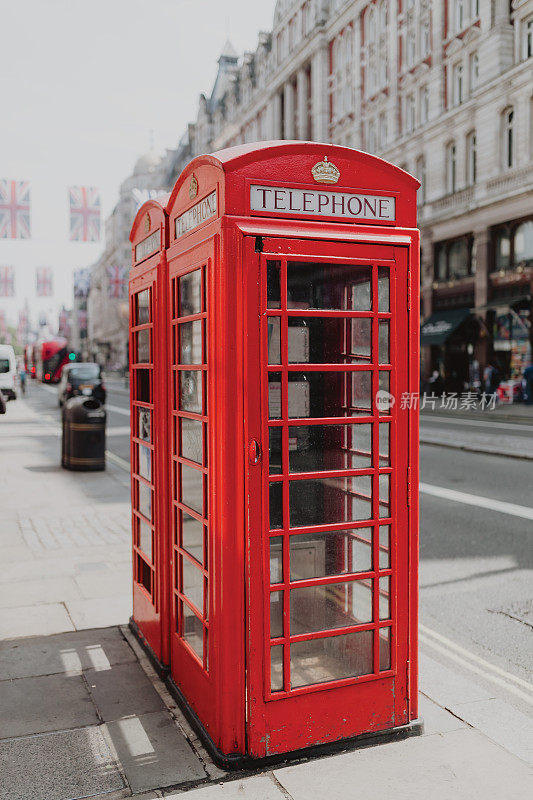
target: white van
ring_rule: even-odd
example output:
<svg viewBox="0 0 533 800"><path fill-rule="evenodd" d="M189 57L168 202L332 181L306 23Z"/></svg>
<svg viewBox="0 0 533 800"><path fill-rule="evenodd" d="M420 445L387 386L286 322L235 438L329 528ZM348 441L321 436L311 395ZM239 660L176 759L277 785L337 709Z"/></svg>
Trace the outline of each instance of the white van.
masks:
<svg viewBox="0 0 533 800"><path fill-rule="evenodd" d="M11 345L0 344L0 389L6 399L16 399L16 383L17 373L16 360L14 350Z"/></svg>

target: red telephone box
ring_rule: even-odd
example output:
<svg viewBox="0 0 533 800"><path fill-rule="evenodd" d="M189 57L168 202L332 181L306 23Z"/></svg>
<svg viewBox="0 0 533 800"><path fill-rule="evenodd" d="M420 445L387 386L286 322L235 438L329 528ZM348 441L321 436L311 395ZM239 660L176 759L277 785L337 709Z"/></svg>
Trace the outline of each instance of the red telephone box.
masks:
<svg viewBox="0 0 533 800"><path fill-rule="evenodd" d="M416 179L374 156L343 147L299 142L270 142L233 148L193 160L179 177L166 208L169 225L166 341L168 389L167 503L169 512L169 643L171 684L216 758L227 766L358 737L417 732L417 610L418 502L418 427L417 410L408 398L418 391L419 237L416 227Z"/></svg>
<svg viewBox="0 0 533 800"><path fill-rule="evenodd" d="M131 445L130 449L133 551L133 617L138 633L159 661L168 665L169 622L168 577L168 515L166 487L167 459L166 372L167 278L166 255L168 224L164 206L168 200L169 195L146 202L137 212L130 236L132 244L132 265L129 284L130 335L129 344Z"/></svg>

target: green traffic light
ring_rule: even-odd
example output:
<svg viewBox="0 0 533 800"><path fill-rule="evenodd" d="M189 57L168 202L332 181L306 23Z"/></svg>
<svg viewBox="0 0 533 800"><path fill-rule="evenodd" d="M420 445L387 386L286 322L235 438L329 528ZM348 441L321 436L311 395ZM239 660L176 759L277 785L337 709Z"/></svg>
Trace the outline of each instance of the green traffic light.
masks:
<svg viewBox="0 0 533 800"><path fill-rule="evenodd" d="M74 352L70 352L68 356L69 360L71 361L75 361L76 357L76 354Z"/></svg>

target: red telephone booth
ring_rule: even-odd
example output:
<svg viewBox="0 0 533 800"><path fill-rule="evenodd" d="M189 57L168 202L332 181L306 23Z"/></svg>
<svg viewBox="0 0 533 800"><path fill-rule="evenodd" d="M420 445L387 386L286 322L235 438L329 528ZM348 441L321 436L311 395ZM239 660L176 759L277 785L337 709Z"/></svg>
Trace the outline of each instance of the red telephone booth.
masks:
<svg viewBox="0 0 533 800"><path fill-rule="evenodd" d="M418 426L416 404L408 400L418 391L419 237L416 227L416 179L374 156L347 148L303 142L270 142L233 148L193 160L179 177L166 208L169 224L166 340L168 391L169 620L171 685L216 758L226 766L359 737L417 732L417 604L418 506Z"/></svg>
<svg viewBox="0 0 533 800"><path fill-rule="evenodd" d="M130 335L129 344L131 447L130 451L133 549L133 619L138 633L159 661L164 664L169 662L168 579L169 560L168 545L168 506L165 488L167 468L166 366L167 284L166 252L168 227L164 205L169 200L167 196L146 202L137 212L130 236L132 244L132 265L129 284Z"/></svg>

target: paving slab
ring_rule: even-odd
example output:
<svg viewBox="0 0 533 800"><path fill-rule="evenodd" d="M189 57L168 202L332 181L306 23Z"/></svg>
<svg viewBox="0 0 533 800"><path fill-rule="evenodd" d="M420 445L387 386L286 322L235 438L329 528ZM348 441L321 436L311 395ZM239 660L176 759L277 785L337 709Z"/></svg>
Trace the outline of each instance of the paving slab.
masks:
<svg viewBox="0 0 533 800"><path fill-rule="evenodd" d="M113 597L67 601L65 605L74 624L76 630L91 628L109 627L115 625L126 625L133 612L131 588L127 595Z"/></svg>
<svg viewBox="0 0 533 800"><path fill-rule="evenodd" d="M105 671L88 670L85 675L92 698L97 707L102 719L106 722L118 720L128 716L145 714L164 710L164 705L154 686L138 663L118 664Z"/></svg>
<svg viewBox="0 0 533 800"><path fill-rule="evenodd" d="M2 610L0 617L0 640L31 636L42 634L53 634L75 630L74 624L65 607L62 603L49 603L33 606L24 606Z"/></svg>
<svg viewBox="0 0 533 800"><path fill-rule="evenodd" d="M123 789L124 782L100 729L96 726L80 729L0 741L0 800L70 800L89 797Z"/></svg>
<svg viewBox="0 0 533 800"><path fill-rule="evenodd" d="M493 699L454 705L453 711L470 725L474 727L503 747L533 766L533 720L509 704L499 699Z"/></svg>
<svg viewBox="0 0 533 800"><path fill-rule="evenodd" d="M46 604L78 599L82 597L80 589L71 577L59 577L55 576L43 579L20 579L12 582L0 584L0 609L29 605Z"/></svg>
<svg viewBox="0 0 533 800"><path fill-rule="evenodd" d="M82 676L51 675L4 681L0 681L0 738L8 738L49 731L56 731L96 724L98 720L94 706L91 700Z"/></svg>
<svg viewBox="0 0 533 800"><path fill-rule="evenodd" d="M448 668L421 652L420 657L420 670L419 687L422 692L444 708L450 708L456 704L476 700L482 700L489 699L494 696L491 692L475 682L463 677L458 673Z"/></svg>
<svg viewBox="0 0 533 800"><path fill-rule="evenodd" d="M287 799L287 794L278 786L271 773L238 779L190 790L187 794L187 798L191 800L276 800ZM164 794L165 800L184 800L183 793ZM352 786L352 792L343 799L350 800L354 797Z"/></svg>
<svg viewBox="0 0 533 800"><path fill-rule="evenodd" d="M424 730L423 735L427 735L440 734L466 727L465 723L456 717L451 713L442 708L423 695L419 693L419 717L423 719L424 723Z"/></svg>
<svg viewBox="0 0 533 800"><path fill-rule="evenodd" d="M107 724L107 731L119 758L129 784L134 793L162 787L188 783L206 778L206 773L199 759L168 713L164 711L134 716Z"/></svg>
<svg viewBox="0 0 533 800"><path fill-rule="evenodd" d="M105 628L101 629L19 639L0 642L0 659L1 667L0 680L61 673L67 675L75 675L86 669L105 670L116 664L136 662L136 656L117 628Z"/></svg>
<svg viewBox="0 0 533 800"><path fill-rule="evenodd" d="M411 800L415 798L430 798L434 800L499 800L530 796L533 778L533 769L492 742L476 731L467 728L436 736L417 737L356 751L273 771L276 778L294 800L342 800L371 797Z"/></svg>
<svg viewBox="0 0 533 800"><path fill-rule="evenodd" d="M132 578L130 574L125 570L120 573L106 567L104 569L96 570L82 573L77 575L75 581L83 597L87 599L98 598L113 598L116 596L126 596L131 592Z"/></svg>

